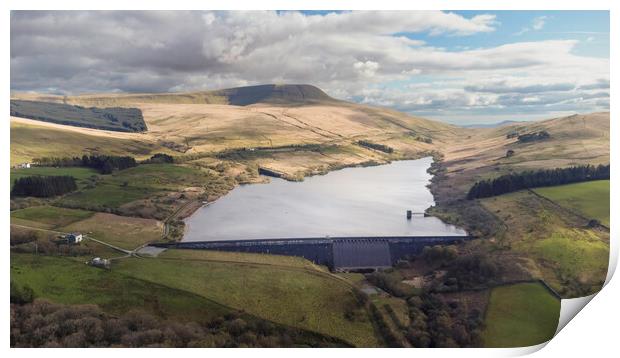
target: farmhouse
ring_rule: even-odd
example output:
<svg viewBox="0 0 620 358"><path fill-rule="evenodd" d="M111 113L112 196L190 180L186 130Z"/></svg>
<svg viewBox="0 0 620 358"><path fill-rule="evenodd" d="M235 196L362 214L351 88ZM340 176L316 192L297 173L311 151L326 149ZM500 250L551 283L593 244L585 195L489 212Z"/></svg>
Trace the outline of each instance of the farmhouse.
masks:
<svg viewBox="0 0 620 358"><path fill-rule="evenodd" d="M80 233L70 233L65 236L65 238L69 244L76 244L82 241L83 239L83 235Z"/></svg>
<svg viewBox="0 0 620 358"><path fill-rule="evenodd" d="M23 169L29 168L31 167L31 163L21 163L17 165L16 168Z"/></svg>

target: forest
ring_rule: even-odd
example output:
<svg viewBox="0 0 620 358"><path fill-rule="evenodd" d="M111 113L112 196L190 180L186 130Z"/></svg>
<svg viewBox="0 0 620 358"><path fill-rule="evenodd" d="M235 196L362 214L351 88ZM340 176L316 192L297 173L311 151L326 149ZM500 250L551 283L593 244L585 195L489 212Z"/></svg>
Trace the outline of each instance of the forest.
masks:
<svg viewBox="0 0 620 358"><path fill-rule="evenodd" d="M116 170L121 170L137 166L138 164L134 158L129 156L90 155L84 155L81 157L45 158L39 158L33 159L37 166L56 167L87 167L95 169L104 174L109 174Z"/></svg>
<svg viewBox="0 0 620 358"><path fill-rule="evenodd" d="M72 191L77 190L77 185L74 177L68 176L28 176L16 179L13 188L11 191L11 196L19 196L24 197L28 196L37 197L51 197L61 195Z"/></svg>
<svg viewBox="0 0 620 358"><path fill-rule="evenodd" d="M598 166L587 165L562 168L528 171L503 175L497 178L478 181L472 186L467 195L467 199L471 200L479 198L484 198L508 193L530 188L560 185L578 182L609 179L610 177L610 165L600 165Z"/></svg>

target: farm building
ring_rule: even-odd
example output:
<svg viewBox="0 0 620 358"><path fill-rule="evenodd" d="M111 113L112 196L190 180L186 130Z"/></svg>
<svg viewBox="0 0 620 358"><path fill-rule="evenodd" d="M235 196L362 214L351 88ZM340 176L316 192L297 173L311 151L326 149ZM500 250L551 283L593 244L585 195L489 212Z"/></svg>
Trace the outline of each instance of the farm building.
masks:
<svg viewBox="0 0 620 358"><path fill-rule="evenodd" d="M18 164L16 167L20 169L24 169L32 167L30 163L20 163L22 164Z"/></svg>
<svg viewBox="0 0 620 358"><path fill-rule="evenodd" d="M83 239L83 235L80 233L70 233L65 236L65 238L69 244L76 244L82 241Z"/></svg>

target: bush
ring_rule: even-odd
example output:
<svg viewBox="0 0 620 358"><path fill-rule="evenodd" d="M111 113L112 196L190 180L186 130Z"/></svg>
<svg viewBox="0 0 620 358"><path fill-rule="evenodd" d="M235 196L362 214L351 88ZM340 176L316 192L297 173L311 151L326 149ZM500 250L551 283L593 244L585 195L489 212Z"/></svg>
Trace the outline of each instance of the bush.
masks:
<svg viewBox="0 0 620 358"><path fill-rule="evenodd" d="M14 282L10 280L10 303L17 304L21 305L33 302L35 296L32 288L26 285L20 286Z"/></svg>
<svg viewBox="0 0 620 358"><path fill-rule="evenodd" d="M43 300L32 300L32 289L19 287L11 281L11 312L10 333L11 347L235 347L239 346L252 347L289 347L309 343L306 338L297 329L279 326L261 320L255 321L247 321L236 314L222 316L205 325L192 322L178 322L160 319L146 313L130 312L118 317L113 317L105 313L96 305L64 305L51 303ZM325 337L317 339L313 337L310 344L321 346L338 346L338 342Z"/></svg>
<svg viewBox="0 0 620 358"><path fill-rule="evenodd" d="M427 263L432 264L442 264L454 260L457 256L457 250L455 246L444 246L436 245L431 247L429 246L424 247L422 254L422 256Z"/></svg>

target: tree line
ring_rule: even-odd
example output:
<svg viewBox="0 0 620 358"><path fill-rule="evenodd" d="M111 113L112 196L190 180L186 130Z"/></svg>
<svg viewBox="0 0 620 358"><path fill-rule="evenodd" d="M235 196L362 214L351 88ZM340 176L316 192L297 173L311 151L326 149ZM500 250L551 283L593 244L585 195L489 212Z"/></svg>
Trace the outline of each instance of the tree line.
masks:
<svg viewBox="0 0 620 358"><path fill-rule="evenodd" d="M28 176L17 179L14 183L13 189L11 191L11 196L20 196L24 197L28 196L37 197L51 197L61 195L73 191L77 189L77 185L74 177L68 176Z"/></svg>
<svg viewBox="0 0 620 358"><path fill-rule="evenodd" d="M497 178L484 180L477 182L472 186L467 195L467 199L484 198L517 191L529 188L552 186L594 180L602 180L610 178L610 165L600 165L598 166L587 165L565 168L561 168L531 171L503 175Z"/></svg>
<svg viewBox="0 0 620 358"><path fill-rule="evenodd" d="M394 149L386 145L372 142L364 140L360 140L356 143L361 146L373 149L387 153L393 153Z"/></svg>
<svg viewBox="0 0 620 358"><path fill-rule="evenodd" d="M33 160L39 166L66 167L87 167L95 169L99 171L103 174L109 174L116 170L121 170L137 166L138 164L134 158L129 156L94 155L84 155L81 157L67 157L59 158L53 157L37 158Z"/></svg>

